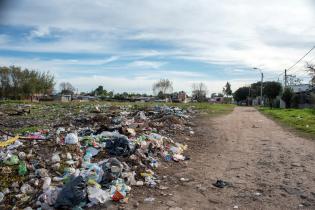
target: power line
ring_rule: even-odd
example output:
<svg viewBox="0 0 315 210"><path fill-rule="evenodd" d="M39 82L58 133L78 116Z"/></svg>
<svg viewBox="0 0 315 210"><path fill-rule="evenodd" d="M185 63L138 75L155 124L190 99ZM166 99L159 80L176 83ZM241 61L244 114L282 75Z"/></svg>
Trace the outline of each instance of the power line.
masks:
<svg viewBox="0 0 315 210"><path fill-rule="evenodd" d="M299 71L306 72L304 71L308 72L307 71L304 67L304 69L298 68L293 69L290 73L292 74L293 73L301 72ZM305 62L312 63L313 61L314 59L315 61L315 57Z"/></svg>
<svg viewBox="0 0 315 210"><path fill-rule="evenodd" d="M288 71L292 69L294 67L300 62L310 53L315 49L315 46L313 46L306 54L299 59L299 60L286 70L287 71ZM285 74L285 72L283 72L278 75L278 79L279 79L281 75Z"/></svg>
<svg viewBox="0 0 315 210"><path fill-rule="evenodd" d="M294 67L295 66L307 56L311 51L315 49L315 46L314 46L302 57L293 65L286 70L288 71Z"/></svg>

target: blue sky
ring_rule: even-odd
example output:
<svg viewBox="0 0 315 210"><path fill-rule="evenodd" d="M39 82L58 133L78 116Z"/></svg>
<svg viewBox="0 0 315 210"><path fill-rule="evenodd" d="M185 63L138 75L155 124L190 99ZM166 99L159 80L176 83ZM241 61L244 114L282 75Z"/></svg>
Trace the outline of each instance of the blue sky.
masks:
<svg viewBox="0 0 315 210"><path fill-rule="evenodd" d="M278 74L291 65L315 44L315 4L310 0L280 0L276 1L241 0L237 1L227 0L218 1L212 0L127 0L84 0L80 1L70 0L41 1L37 0L13 0L2 6L0 21L0 65L13 65L45 71L49 71L54 74L57 82L56 90L61 81L68 81L81 91L88 91L102 84L107 90L150 93L152 84L161 78L168 78L173 81L174 90L184 90L191 92L192 83L203 82L207 85L209 93L221 91L227 80L231 83L234 90L240 86L249 84L259 79L259 73L250 69L254 67L260 67L268 80L277 80ZM292 71L302 78L307 76L303 70L303 62ZM304 61L314 61L315 54L313 51Z"/></svg>

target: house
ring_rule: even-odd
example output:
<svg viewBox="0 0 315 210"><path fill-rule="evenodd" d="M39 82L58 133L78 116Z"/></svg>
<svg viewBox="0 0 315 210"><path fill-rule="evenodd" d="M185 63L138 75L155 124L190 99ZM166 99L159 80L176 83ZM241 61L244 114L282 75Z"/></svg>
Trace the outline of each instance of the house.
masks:
<svg viewBox="0 0 315 210"><path fill-rule="evenodd" d="M292 85L288 87L292 88L294 95L292 99L292 107L301 108L315 108L315 88L308 84L302 84L298 85ZM286 106L284 101L279 97L280 101L280 108L285 108Z"/></svg>
<svg viewBox="0 0 315 210"><path fill-rule="evenodd" d="M293 92L296 93L308 91L310 88L311 90L311 85L309 84L299 84L297 85L291 85L288 87L292 88Z"/></svg>
<svg viewBox="0 0 315 210"><path fill-rule="evenodd" d="M61 102L70 102L72 100L72 96L70 95L61 95L61 99L60 97Z"/></svg>
<svg viewBox="0 0 315 210"><path fill-rule="evenodd" d="M295 96L293 97L292 102L293 107L302 108L315 108L315 87L311 87L311 85L309 88L298 92L295 92Z"/></svg>
<svg viewBox="0 0 315 210"><path fill-rule="evenodd" d="M174 93L172 96L172 102L187 103L190 101L188 96L185 91L181 91L177 93Z"/></svg>

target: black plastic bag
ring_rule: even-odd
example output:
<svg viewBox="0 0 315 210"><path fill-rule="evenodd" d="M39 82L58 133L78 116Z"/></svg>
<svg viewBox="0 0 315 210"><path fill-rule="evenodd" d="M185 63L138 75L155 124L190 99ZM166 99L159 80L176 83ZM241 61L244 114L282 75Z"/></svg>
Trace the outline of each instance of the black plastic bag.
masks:
<svg viewBox="0 0 315 210"><path fill-rule="evenodd" d="M87 129L84 129L80 131L79 130L78 136L82 137L87 136L89 136L95 132L90 128L85 128Z"/></svg>
<svg viewBox="0 0 315 210"><path fill-rule="evenodd" d="M120 135L122 136L115 136L112 138L106 141L106 148L109 152L110 155L119 156L125 156L123 157L129 156L134 153L135 149L134 145L131 144L126 136Z"/></svg>
<svg viewBox="0 0 315 210"><path fill-rule="evenodd" d="M74 207L87 200L87 191L86 186L87 188L86 180L84 177L80 176L74 178L65 185L59 194L57 198L56 202L54 206L55 208L64 209L68 209Z"/></svg>
<svg viewBox="0 0 315 210"><path fill-rule="evenodd" d="M227 187L232 185L228 182L221 180L217 180L217 182L212 184L214 185L213 186L217 187L218 188L222 188Z"/></svg>

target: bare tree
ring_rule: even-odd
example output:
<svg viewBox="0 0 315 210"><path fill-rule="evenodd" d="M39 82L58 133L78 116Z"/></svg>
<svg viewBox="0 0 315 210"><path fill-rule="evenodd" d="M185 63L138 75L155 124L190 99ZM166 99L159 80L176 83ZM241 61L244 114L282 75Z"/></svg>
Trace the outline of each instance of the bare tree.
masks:
<svg viewBox="0 0 315 210"><path fill-rule="evenodd" d="M199 102L206 101L206 97L208 90L207 92L207 87L204 83L200 82L202 83L194 83L192 86L193 91L192 92L193 99L198 101Z"/></svg>
<svg viewBox="0 0 315 210"><path fill-rule="evenodd" d="M315 64L309 63L307 61L306 66L306 68L312 78L311 79L311 84L314 85L315 85Z"/></svg>
<svg viewBox="0 0 315 210"><path fill-rule="evenodd" d="M71 83L67 82L63 82L61 83L60 84L61 94L65 94L67 95L74 94L75 88Z"/></svg>
<svg viewBox="0 0 315 210"><path fill-rule="evenodd" d="M295 75L287 75L287 85L289 86L300 85L302 82L302 80Z"/></svg>
<svg viewBox="0 0 315 210"><path fill-rule="evenodd" d="M165 98L167 94L168 94L172 93L173 89L172 82L168 79L160 79L158 82L154 83L152 89L154 94L159 96L160 97Z"/></svg>

